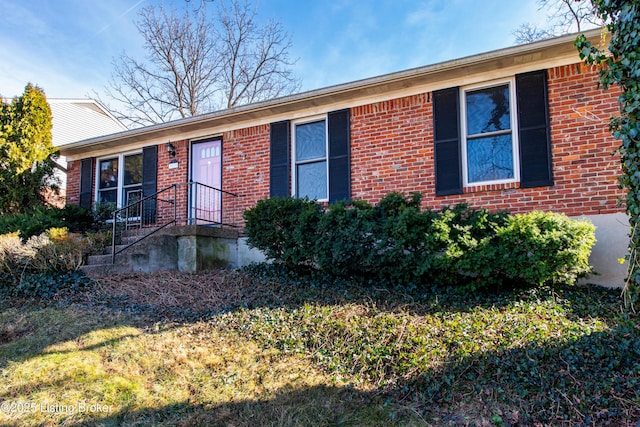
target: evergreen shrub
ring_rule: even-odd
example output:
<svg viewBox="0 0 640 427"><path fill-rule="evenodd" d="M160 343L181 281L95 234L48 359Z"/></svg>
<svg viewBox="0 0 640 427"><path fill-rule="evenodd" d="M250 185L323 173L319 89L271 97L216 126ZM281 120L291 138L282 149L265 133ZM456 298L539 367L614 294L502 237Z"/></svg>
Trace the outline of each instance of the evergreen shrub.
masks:
<svg viewBox="0 0 640 427"><path fill-rule="evenodd" d="M536 211L524 214L512 214L471 208L464 203L437 211L421 208L421 193L413 193L407 197L399 193L390 193L375 206L363 201L340 202L327 206L307 199L285 198L263 199L244 213L248 244L263 251L269 260L297 273L315 270L337 277L356 277L397 284L441 284L477 288L570 283L592 271L587 259L595 242L593 225L587 221L573 220L562 214Z"/></svg>

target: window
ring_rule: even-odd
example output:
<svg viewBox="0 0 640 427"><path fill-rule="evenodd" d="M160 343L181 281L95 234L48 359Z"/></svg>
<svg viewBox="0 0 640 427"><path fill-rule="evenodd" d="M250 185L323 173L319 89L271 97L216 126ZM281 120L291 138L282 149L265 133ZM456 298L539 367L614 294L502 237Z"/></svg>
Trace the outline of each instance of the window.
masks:
<svg viewBox="0 0 640 427"><path fill-rule="evenodd" d="M108 159L99 161L99 174L98 197L98 202L103 203L117 203L118 177L118 158Z"/></svg>
<svg viewBox="0 0 640 427"><path fill-rule="evenodd" d="M483 183L519 182L519 188L529 188L553 185L553 174L547 91L547 70L516 74L513 80L480 87L461 89L457 87L446 88L433 92L434 146L435 184L436 195L443 196L463 193L463 185Z"/></svg>
<svg viewBox="0 0 640 427"><path fill-rule="evenodd" d="M350 109L327 112L326 116L307 119L306 121L299 120L293 124L288 120L270 123L270 142L269 189L271 197L293 196L314 198L332 203L341 200L348 200L350 196Z"/></svg>
<svg viewBox="0 0 640 427"><path fill-rule="evenodd" d="M143 156L141 152L136 154L128 155L124 155L124 166L123 189L123 196L122 205L125 206L140 200L142 193L142 164Z"/></svg>
<svg viewBox="0 0 640 427"><path fill-rule="evenodd" d="M327 142L326 120L312 121L314 122L298 123L294 125L294 148L295 170L294 174L295 184L295 197L307 197L311 199L324 200L328 199Z"/></svg>
<svg viewBox="0 0 640 427"><path fill-rule="evenodd" d="M494 86L462 91L463 167L464 184L493 183L514 181L517 175L517 135L513 132L515 119L512 91L512 84L508 82Z"/></svg>
<svg viewBox="0 0 640 427"><path fill-rule="evenodd" d="M142 192L142 176L143 172L142 165L143 156L142 153L133 153L135 154L119 155L118 157L98 160L98 174L99 178L98 182L97 201L103 203L114 203L120 207L125 206L140 199ZM118 166L123 165L122 169Z"/></svg>

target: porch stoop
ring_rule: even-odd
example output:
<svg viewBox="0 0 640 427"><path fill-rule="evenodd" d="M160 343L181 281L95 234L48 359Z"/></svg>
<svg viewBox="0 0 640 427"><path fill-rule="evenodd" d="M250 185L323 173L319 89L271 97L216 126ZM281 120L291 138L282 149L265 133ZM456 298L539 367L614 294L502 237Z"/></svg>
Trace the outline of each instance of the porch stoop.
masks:
<svg viewBox="0 0 640 427"><path fill-rule="evenodd" d="M195 225L168 227L140 241L116 255L115 263L113 265L110 246L104 254L89 255L86 266L81 267L82 271L89 276L94 277L120 273L170 271L198 271L219 268L237 268L250 263L264 260L263 253L247 247L246 240L238 230L213 226ZM129 244L137 239L136 230L125 232L122 244Z"/></svg>

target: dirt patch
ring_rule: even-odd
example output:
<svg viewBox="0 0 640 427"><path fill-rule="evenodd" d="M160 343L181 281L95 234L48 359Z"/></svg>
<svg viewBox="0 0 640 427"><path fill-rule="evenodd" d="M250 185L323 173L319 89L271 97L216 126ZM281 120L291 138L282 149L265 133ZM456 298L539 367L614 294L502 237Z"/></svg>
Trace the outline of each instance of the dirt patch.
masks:
<svg viewBox="0 0 640 427"><path fill-rule="evenodd" d="M16 316L12 324L0 324L0 345L10 343L19 339L27 334L33 330L23 316Z"/></svg>
<svg viewBox="0 0 640 427"><path fill-rule="evenodd" d="M13 340L17 339L17 337L14 331L9 329L3 329L0 329L0 345L2 344L6 344L13 341Z"/></svg>
<svg viewBox="0 0 640 427"><path fill-rule="evenodd" d="M242 297L241 289L245 288L246 277L238 272L227 270L217 270L204 273L189 273L173 272L151 273L137 273L117 275L98 279L91 294L96 299L126 307L163 314L167 312L189 314L201 314L225 311L238 304Z"/></svg>

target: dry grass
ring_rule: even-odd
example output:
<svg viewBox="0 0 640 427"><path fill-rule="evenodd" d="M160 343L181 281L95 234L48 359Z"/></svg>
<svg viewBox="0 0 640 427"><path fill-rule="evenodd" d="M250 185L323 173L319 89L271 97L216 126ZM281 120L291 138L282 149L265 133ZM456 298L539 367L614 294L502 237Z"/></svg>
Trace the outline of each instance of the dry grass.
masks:
<svg viewBox="0 0 640 427"><path fill-rule="evenodd" d="M243 302L244 296L255 295L255 302L261 301L259 292L241 272L217 271L210 274L186 274L174 273L125 275L100 280L91 291L78 295L57 296L58 304L43 307L22 301L0 311L0 402L9 405L0 411L0 425L31 426L42 425L180 425L262 426L355 425L389 425L391 412L402 424L421 425L420 417L400 404L387 404L364 386L354 387L344 378L324 371L304 355L288 354L273 348L265 348L223 325L204 320L184 321L191 315L224 311ZM106 412L90 412L84 405L100 405Z"/></svg>
<svg viewBox="0 0 640 427"><path fill-rule="evenodd" d="M243 273L229 270L219 270L208 273L190 273L166 272L154 274L142 273L137 273L100 278L97 282L94 294L105 298L125 301L131 305L141 307L153 307L162 311L170 310L175 308L186 309L199 313L221 311L240 302L246 290L251 288L251 281Z"/></svg>

